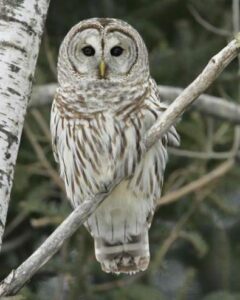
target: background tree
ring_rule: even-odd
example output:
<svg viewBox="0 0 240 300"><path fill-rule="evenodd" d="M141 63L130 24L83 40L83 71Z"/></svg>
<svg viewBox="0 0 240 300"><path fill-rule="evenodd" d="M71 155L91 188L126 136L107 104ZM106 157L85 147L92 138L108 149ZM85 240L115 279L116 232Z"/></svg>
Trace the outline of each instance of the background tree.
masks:
<svg viewBox="0 0 240 300"><path fill-rule="evenodd" d="M1 250L2 238L4 231L11 190L15 164L27 106L32 84L42 33L49 2L48 0L37 1L33 0L27 1L14 2L5 0L0 2L0 64L0 109L1 113L0 118L0 209L0 248Z"/></svg>

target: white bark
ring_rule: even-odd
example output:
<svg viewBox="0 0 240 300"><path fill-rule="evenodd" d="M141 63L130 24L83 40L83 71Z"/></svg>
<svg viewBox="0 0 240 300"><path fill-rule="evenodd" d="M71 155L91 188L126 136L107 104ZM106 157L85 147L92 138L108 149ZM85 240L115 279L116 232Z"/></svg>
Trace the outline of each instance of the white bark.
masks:
<svg viewBox="0 0 240 300"><path fill-rule="evenodd" d="M2 238L4 231L12 184L16 159L27 106L32 84L33 77L45 20L45 18L50 0L20 0L16 1L8 0L0 0L0 247L1 249Z"/></svg>

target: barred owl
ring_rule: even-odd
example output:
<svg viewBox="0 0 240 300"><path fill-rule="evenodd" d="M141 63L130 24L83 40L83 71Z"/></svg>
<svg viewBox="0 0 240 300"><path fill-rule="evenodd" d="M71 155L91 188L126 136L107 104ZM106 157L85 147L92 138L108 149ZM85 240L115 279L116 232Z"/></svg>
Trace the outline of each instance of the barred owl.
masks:
<svg viewBox="0 0 240 300"><path fill-rule="evenodd" d="M56 160L59 164L60 174L64 181L67 195L73 207L80 205L84 200L106 190L113 184L122 180L111 192L95 212L86 222L85 226L94 239L96 258L105 272L120 273L133 273L146 269L149 263L149 249L148 232L156 206L157 201L160 197L167 157L167 152L166 148L168 144L179 145L179 138L175 128L171 127L162 139L155 143L147 153L143 153L142 139L147 131L161 115L166 108L160 99L157 85L150 75L147 49L139 33L128 24L120 20L95 18L80 22L71 29L61 44L58 62L58 87L51 111L51 129L54 155Z"/></svg>

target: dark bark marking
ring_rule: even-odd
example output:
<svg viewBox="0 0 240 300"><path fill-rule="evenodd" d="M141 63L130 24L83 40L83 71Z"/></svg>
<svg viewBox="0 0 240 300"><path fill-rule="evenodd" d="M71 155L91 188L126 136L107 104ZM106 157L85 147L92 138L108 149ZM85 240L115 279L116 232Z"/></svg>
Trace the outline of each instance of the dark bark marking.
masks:
<svg viewBox="0 0 240 300"><path fill-rule="evenodd" d="M11 16L7 15L0 14L0 19L5 21L8 22L13 22L18 23L22 25L26 28L26 32L30 35L35 34L33 35L37 35L37 33L33 30L32 26L30 26L27 22L23 21L21 21Z"/></svg>
<svg viewBox="0 0 240 300"><path fill-rule="evenodd" d="M0 125L0 131L6 135L8 144L8 148L6 149L9 149L12 145L14 143L18 144L18 137L13 134L5 129L3 125Z"/></svg>
<svg viewBox="0 0 240 300"><path fill-rule="evenodd" d="M31 73L28 78L29 82L32 82L34 78L33 74Z"/></svg>
<svg viewBox="0 0 240 300"><path fill-rule="evenodd" d="M0 227L4 228L4 225L1 219L0 220Z"/></svg>
<svg viewBox="0 0 240 300"><path fill-rule="evenodd" d="M23 48L18 46L18 45L15 44L10 42L4 41L0 41L0 48L2 48L7 47L12 48L19 51L25 55L26 56L27 56L27 52L26 49Z"/></svg>
<svg viewBox="0 0 240 300"><path fill-rule="evenodd" d="M4 5L7 5L13 7L17 6L21 6L24 1L25 0L16 0L18 1L14 0L5 0L4 3Z"/></svg>
<svg viewBox="0 0 240 300"><path fill-rule="evenodd" d="M2 188L4 186L2 182L3 181L3 177L5 176L7 180L8 184L8 186L10 186L12 181L11 178L11 174L10 172L8 173L3 170L0 170L0 188ZM7 191L6 195L8 193L8 189Z"/></svg>
<svg viewBox="0 0 240 300"><path fill-rule="evenodd" d="M9 87L9 88L6 89L10 92L10 93L14 95L21 96L21 94L17 91L16 90Z"/></svg>
<svg viewBox="0 0 240 300"><path fill-rule="evenodd" d="M5 158L8 159L12 158L11 157L11 154L8 152L5 153Z"/></svg>
<svg viewBox="0 0 240 300"><path fill-rule="evenodd" d="M42 13L39 7L38 3L37 2L34 6L35 11L37 15L41 15Z"/></svg>
<svg viewBox="0 0 240 300"><path fill-rule="evenodd" d="M17 66L13 64L9 64L9 67L12 72L17 73L20 71L20 68Z"/></svg>

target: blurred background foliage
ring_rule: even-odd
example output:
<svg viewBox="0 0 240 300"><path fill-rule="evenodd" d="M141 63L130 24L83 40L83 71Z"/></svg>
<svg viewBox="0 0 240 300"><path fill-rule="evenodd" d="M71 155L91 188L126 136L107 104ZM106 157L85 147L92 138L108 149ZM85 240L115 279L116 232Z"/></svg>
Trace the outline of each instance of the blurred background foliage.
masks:
<svg viewBox="0 0 240 300"><path fill-rule="evenodd" d="M37 273L16 299L35 300L79 300L116 300L120 299L139 300L151 299L162 300L240 300L240 174L238 162L235 167L216 182L211 182L199 190L178 199L179 201L159 208L150 231L151 263L147 271L131 277L122 275L118 277L103 273L94 256L93 241L85 229L81 227L74 236L66 242L59 253ZM147 44L150 55L151 73L159 84L184 87L194 79L211 57L223 47L232 37L234 32L232 4L231 0L89 0L59 0L51 2L36 72L35 85L45 84L56 81L56 65L58 49L63 38L70 28L80 20L91 17L114 17L126 20L139 30ZM53 159L48 126L50 106L29 109L19 154L3 250L0 255L0 277L4 278L9 272L27 258L71 211ZM234 125L190 110L183 117L177 126L182 139L181 149L204 153L209 151L226 152L232 149L234 142ZM205 175L221 163L219 159L202 159L170 154L170 158L165 179L164 194L174 191ZM235 102L240 102L239 66L236 60L228 67L207 92Z"/></svg>

